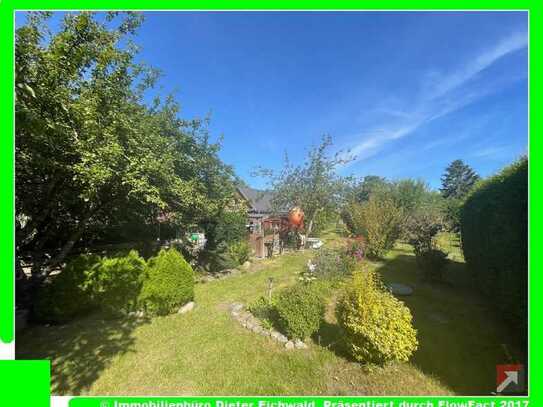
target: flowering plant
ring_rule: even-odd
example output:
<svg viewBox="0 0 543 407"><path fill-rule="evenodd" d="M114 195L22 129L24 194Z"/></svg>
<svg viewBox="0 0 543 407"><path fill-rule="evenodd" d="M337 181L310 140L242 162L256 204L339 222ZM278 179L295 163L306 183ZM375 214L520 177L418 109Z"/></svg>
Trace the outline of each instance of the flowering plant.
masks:
<svg viewBox="0 0 543 407"><path fill-rule="evenodd" d="M307 266L304 270L299 273L299 275L298 279L303 282L305 283L309 283L317 279L315 273L317 266L318 265L314 264L311 260L308 260L307 265Z"/></svg>
<svg viewBox="0 0 543 407"><path fill-rule="evenodd" d="M361 261L364 259L365 251L365 243L363 237L358 237L349 241L345 250L346 255L354 257L357 261Z"/></svg>

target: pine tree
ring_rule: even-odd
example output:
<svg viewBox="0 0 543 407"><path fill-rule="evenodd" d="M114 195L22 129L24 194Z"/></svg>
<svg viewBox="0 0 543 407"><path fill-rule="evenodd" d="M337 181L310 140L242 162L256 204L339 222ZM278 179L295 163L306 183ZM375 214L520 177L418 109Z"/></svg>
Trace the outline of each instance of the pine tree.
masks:
<svg viewBox="0 0 543 407"><path fill-rule="evenodd" d="M444 198L463 198L480 178L478 174L468 165L461 160L455 160L446 168L445 172L441 178L442 183L442 187L440 190Z"/></svg>

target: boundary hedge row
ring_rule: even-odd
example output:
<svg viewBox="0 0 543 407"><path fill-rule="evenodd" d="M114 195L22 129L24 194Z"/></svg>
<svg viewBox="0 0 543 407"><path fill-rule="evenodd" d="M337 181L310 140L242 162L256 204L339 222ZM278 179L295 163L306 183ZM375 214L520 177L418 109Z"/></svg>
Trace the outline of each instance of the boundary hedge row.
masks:
<svg viewBox="0 0 543 407"><path fill-rule="evenodd" d="M465 259L478 287L492 302L497 310L526 338L527 332L528 255L528 158L522 158L506 168L498 174L479 183L469 195L461 210L461 224L462 242Z"/></svg>

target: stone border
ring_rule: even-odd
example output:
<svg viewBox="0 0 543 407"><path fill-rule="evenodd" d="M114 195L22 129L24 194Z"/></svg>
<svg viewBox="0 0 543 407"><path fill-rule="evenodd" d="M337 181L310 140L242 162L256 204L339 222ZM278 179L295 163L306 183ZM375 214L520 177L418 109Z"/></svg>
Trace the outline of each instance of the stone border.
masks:
<svg viewBox="0 0 543 407"><path fill-rule="evenodd" d="M243 304L239 303L234 303L229 306L231 316L239 322L241 326L257 334L268 337L278 343L283 345L285 349L289 350L294 349L307 349L309 346L299 339L295 340L290 340L284 335L273 329L267 329L263 327L260 321L247 310L245 308Z"/></svg>

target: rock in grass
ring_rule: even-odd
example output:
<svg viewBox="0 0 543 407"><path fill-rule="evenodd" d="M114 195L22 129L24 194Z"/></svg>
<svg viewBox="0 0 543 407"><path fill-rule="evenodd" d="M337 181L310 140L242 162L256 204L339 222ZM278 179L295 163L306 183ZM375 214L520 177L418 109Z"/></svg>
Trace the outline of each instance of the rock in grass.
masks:
<svg viewBox="0 0 543 407"><path fill-rule="evenodd" d="M251 319L252 315L250 313L246 312L243 312L239 314L238 320L241 321L245 322Z"/></svg>
<svg viewBox="0 0 543 407"><path fill-rule="evenodd" d="M242 266L243 270L248 270L250 268L251 264L249 261L245 261Z"/></svg>
<svg viewBox="0 0 543 407"><path fill-rule="evenodd" d="M295 348L295 346L293 342L292 341L288 341L285 343L285 347L287 350L291 350Z"/></svg>
<svg viewBox="0 0 543 407"><path fill-rule="evenodd" d="M232 303L230 307L231 312L238 312L242 311L244 307L243 304L239 303Z"/></svg>
<svg viewBox="0 0 543 407"><path fill-rule="evenodd" d="M298 339L294 342L294 345L296 349L307 349L308 347L304 342Z"/></svg>
<svg viewBox="0 0 543 407"><path fill-rule="evenodd" d="M189 312L193 310L195 306L195 303L192 301L187 303L180 308L178 312L179 314L183 314Z"/></svg>
<svg viewBox="0 0 543 407"><path fill-rule="evenodd" d="M288 338L285 336L279 333L276 338L277 341L283 343L284 343L288 342Z"/></svg>
<svg viewBox="0 0 543 407"><path fill-rule="evenodd" d="M413 291L412 287L403 284L397 283L390 283L388 286L392 294L403 296L407 296L412 295Z"/></svg>

